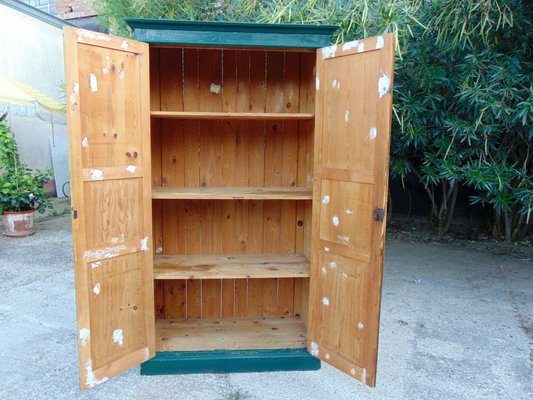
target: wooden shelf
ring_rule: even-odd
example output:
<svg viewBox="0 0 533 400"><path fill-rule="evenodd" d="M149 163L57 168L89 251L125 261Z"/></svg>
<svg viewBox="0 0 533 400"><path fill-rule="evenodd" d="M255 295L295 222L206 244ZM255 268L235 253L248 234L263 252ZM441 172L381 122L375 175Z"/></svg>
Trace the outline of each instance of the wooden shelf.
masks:
<svg viewBox="0 0 533 400"><path fill-rule="evenodd" d="M309 277L310 264L307 258L301 254L240 254L238 255L156 255L154 262L154 279L160 280L165 279L221 279L244 278L286 278Z"/></svg>
<svg viewBox="0 0 533 400"><path fill-rule="evenodd" d="M207 187L203 186L199 187L176 187L167 186L163 187L155 187L152 191L152 199L188 199L211 200L228 200L241 199L250 200L254 199L259 200L312 200L312 190L304 187Z"/></svg>
<svg viewBox="0 0 533 400"><path fill-rule="evenodd" d="M233 120L307 120L315 118L313 113L253 113L231 112L200 112L166 111L151 111L151 116L155 118L187 119L204 119Z"/></svg>
<svg viewBox="0 0 533 400"><path fill-rule="evenodd" d="M263 349L292 348L301 348L306 346L306 328L301 318L295 317L285 318L249 318L227 319L206 318L198 319L161 319L156 321L156 351L188 351L211 350Z"/></svg>

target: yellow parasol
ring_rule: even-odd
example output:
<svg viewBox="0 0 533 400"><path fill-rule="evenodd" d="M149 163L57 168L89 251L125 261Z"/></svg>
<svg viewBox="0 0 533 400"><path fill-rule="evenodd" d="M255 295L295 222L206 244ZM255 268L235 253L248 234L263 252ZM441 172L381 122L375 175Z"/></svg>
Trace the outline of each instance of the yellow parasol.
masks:
<svg viewBox="0 0 533 400"><path fill-rule="evenodd" d="M44 109L51 113L60 114L65 114L64 104L51 98L39 90L34 88L31 86L21 82L12 79L0 73L0 101L8 102L18 104L32 104L37 103Z"/></svg>

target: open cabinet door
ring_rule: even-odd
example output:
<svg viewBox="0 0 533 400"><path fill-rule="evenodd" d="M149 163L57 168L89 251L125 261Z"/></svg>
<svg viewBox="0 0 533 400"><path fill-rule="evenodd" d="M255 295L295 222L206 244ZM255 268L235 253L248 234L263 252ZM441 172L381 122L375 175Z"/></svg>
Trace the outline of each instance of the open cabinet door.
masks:
<svg viewBox="0 0 533 400"><path fill-rule="evenodd" d="M392 97L394 35L390 34L328 47L318 51L316 72L315 159L310 306L308 352L370 386L375 386L385 231Z"/></svg>
<svg viewBox="0 0 533 400"><path fill-rule="evenodd" d="M99 33L65 27L66 102L67 107L71 181L72 220L74 247L80 381L81 390L85 390L147 360L155 355L155 328L153 298L153 263L151 251L151 208L149 90L148 48L146 44Z"/></svg>

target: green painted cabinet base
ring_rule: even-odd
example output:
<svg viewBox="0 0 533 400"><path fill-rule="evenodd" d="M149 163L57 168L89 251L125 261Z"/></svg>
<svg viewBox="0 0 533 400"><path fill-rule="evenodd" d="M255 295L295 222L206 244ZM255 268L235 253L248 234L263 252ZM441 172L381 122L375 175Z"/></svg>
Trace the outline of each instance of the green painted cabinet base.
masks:
<svg viewBox="0 0 533 400"><path fill-rule="evenodd" d="M245 350L225 351L227 350L203 351L157 352L155 358L141 364L141 375L187 374L202 373L224 373L253 372L318 370L321 366L320 360L307 353L306 348L300 349Z"/></svg>

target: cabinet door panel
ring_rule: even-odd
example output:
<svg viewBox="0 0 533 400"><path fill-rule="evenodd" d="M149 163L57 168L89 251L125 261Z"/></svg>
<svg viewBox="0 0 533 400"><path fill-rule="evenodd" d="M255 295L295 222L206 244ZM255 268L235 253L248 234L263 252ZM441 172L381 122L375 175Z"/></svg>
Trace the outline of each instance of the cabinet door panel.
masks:
<svg viewBox="0 0 533 400"><path fill-rule="evenodd" d="M155 356L155 329L153 295L153 271L151 229L150 129L149 124L148 45L114 36L65 27L65 55L67 106L73 217L72 222L74 243L80 384L83 391Z"/></svg>
<svg viewBox="0 0 533 400"><path fill-rule="evenodd" d="M370 386L375 386L385 229L385 222L375 217L375 209L381 209L385 215L387 197L392 95L394 36L391 34L333 46L319 50L317 55L315 153L311 282L308 350L312 354Z"/></svg>

